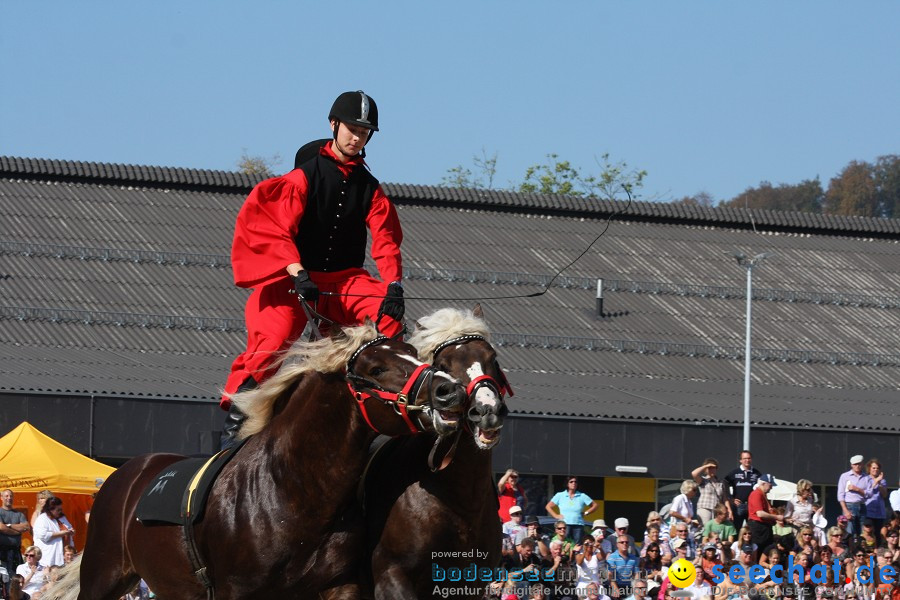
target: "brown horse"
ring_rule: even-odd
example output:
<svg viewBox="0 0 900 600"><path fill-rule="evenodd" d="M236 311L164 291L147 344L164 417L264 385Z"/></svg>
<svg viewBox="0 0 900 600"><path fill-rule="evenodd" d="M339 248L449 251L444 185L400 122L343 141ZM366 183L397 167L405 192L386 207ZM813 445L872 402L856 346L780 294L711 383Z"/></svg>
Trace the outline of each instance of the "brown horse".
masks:
<svg viewBox="0 0 900 600"><path fill-rule="evenodd" d="M455 421L466 393L457 382L417 360L413 346L378 336L373 325L343 329L345 336L296 345L288 354L280 371L256 390L236 396L234 400L248 416L242 434L253 435L225 467L215 483L203 518L195 527L196 543L213 586L214 596L193 575L182 528L174 525L143 525L134 518L139 495L156 474L182 457L166 454L147 455L130 460L106 480L94 503L86 547L80 562L80 578L63 575L61 587L50 598L77 598L81 600L116 600L143 578L158 597L166 599L195 599L354 598L359 594L357 580L365 525L355 503L357 482L364 468L367 446L376 435L371 426L389 435L411 434L411 426L433 430L434 421ZM423 389L409 396L408 412L392 391L407 391L412 373L424 373Z"/></svg>
<svg viewBox="0 0 900 600"><path fill-rule="evenodd" d="M374 473L368 487L376 492L367 496L374 598L395 600L432 597L436 586L458 597L481 598L486 582L478 575L473 582L445 580L449 569L496 569L501 559L501 525L498 515L499 504L491 466L491 448L499 442L503 418L507 411L502 394L512 391L497 361L496 352L488 341L488 330L479 306L474 312L444 309L420 320L409 341L418 348L420 360L427 358L466 384L468 394L467 427L449 464L442 470L432 471L426 464L434 436L405 438L389 448L381 468ZM463 586L472 593L459 594ZM446 439L441 446L450 446Z"/></svg>

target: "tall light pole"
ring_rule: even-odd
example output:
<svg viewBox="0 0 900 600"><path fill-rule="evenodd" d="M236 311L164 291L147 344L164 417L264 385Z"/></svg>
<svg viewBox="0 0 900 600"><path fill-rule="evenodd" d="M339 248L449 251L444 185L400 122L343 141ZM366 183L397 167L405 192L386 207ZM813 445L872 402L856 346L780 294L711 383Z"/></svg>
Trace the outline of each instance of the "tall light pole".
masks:
<svg viewBox="0 0 900 600"><path fill-rule="evenodd" d="M747 274L746 305L745 368L744 403L743 440L743 450L750 450L750 389L751 367L751 313L752 291L752 274L753 268L761 264L771 253L761 253L749 259L744 253L735 251L733 255L737 261L739 266L746 268Z"/></svg>

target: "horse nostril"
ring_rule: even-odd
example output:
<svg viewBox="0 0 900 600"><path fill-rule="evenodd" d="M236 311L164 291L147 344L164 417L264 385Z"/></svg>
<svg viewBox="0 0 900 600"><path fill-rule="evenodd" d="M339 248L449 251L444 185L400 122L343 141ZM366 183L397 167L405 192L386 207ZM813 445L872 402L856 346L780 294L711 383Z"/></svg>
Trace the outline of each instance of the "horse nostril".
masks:
<svg viewBox="0 0 900 600"><path fill-rule="evenodd" d="M485 429L496 429L499 425L500 419L494 414L487 414L483 419L481 426Z"/></svg>
<svg viewBox="0 0 900 600"><path fill-rule="evenodd" d="M459 403L461 400L460 392L464 393L461 387L457 384L450 382L442 382L435 387L435 398L437 402L446 406L450 406Z"/></svg>

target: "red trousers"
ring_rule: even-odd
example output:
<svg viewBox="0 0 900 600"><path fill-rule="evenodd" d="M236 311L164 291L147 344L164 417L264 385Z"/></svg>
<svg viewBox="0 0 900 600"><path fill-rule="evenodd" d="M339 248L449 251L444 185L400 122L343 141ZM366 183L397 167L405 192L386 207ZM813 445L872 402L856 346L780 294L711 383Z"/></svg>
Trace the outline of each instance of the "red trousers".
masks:
<svg viewBox="0 0 900 600"><path fill-rule="evenodd" d="M260 384L277 370L276 360L299 338L308 322L296 294L291 292L293 281L287 277L282 280L254 289L245 306L245 317L247 329L247 349L234 360L220 404L225 409L229 408L231 395L251 376ZM338 294L356 294L369 297L343 296L321 296L313 308L322 315L340 325L360 325L367 317L375 321L386 291L386 284L376 279L363 269L354 268L332 273L310 272L310 277L319 287L320 292L332 292ZM376 325L383 334L393 336L402 332L402 323L384 315Z"/></svg>

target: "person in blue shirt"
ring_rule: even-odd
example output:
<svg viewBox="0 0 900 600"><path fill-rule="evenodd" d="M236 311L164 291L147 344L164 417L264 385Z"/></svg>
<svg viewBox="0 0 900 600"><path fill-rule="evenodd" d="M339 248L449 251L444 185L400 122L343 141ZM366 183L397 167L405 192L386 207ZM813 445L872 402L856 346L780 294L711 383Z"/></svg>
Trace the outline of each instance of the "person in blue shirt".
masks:
<svg viewBox="0 0 900 600"><path fill-rule="evenodd" d="M639 573L639 556L630 553L630 541L628 535L618 535L617 540L617 550L606 557L609 573L609 582L612 597L624 599L632 593L631 585L633 578Z"/></svg>
<svg viewBox="0 0 900 600"><path fill-rule="evenodd" d="M556 519L565 521L568 528L567 537L581 540L585 533L584 527L587 523L583 517L597 509L597 504L587 495L577 490L578 478L570 475L567 479L567 489L554 495L545 507L549 515Z"/></svg>

